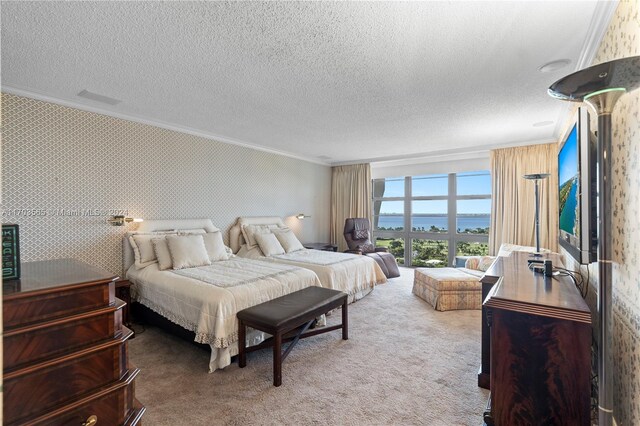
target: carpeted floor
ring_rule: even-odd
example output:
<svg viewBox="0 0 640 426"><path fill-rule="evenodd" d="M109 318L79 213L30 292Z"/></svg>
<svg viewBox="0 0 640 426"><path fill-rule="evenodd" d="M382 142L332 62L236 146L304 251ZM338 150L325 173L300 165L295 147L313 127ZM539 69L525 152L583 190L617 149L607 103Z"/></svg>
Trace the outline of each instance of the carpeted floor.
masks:
<svg viewBox="0 0 640 426"><path fill-rule="evenodd" d="M349 306L350 340L342 341L338 331L302 340L283 364L283 385L278 388L272 387L272 367L271 350L249 353L247 367L240 370L235 363L222 370L207 374L208 352L154 328L148 328L129 343L130 359L141 371L136 381L136 396L148 408L143 420L146 425L280 425L286 424L387 425L482 425L482 413L489 393L476 385L480 351L480 311L460 311L436 312L426 303L411 293L413 269L402 268L402 276L376 288L371 295ZM327 322L339 322L339 315L332 315Z"/></svg>

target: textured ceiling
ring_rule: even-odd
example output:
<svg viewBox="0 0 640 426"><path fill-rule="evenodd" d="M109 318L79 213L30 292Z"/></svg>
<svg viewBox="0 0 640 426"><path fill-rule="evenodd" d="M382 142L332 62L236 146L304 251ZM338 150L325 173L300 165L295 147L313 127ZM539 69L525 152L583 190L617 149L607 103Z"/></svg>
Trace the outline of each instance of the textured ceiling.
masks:
<svg viewBox="0 0 640 426"><path fill-rule="evenodd" d="M414 156L437 152L461 151L553 138L556 126L532 127L532 123L560 120L563 104L546 95L548 85L576 68L597 3L593 2L434 2L412 3L388 2L175 2L167 3L145 2L2 2L2 85L5 90L17 89L125 115L172 124L233 141L255 145L331 163ZM541 64L563 58L571 59L571 66L545 75L536 70ZM83 89L123 101L113 106L75 96Z"/></svg>

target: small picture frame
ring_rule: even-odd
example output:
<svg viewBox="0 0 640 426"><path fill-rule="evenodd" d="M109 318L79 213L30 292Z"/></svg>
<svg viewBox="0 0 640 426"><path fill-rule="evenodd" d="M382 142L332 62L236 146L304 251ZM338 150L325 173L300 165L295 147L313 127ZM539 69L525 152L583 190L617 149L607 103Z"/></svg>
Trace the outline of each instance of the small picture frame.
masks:
<svg viewBox="0 0 640 426"><path fill-rule="evenodd" d="M20 263L19 240L19 226L16 224L2 224L2 274L3 280L14 280L20 278Z"/></svg>

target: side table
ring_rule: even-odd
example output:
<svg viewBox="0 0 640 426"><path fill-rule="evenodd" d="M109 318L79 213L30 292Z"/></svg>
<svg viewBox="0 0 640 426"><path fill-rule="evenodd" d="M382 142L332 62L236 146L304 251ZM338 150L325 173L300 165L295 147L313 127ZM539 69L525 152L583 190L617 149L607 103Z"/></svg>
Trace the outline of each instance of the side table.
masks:
<svg viewBox="0 0 640 426"><path fill-rule="evenodd" d="M306 243L302 245L308 249L313 249L325 251L330 251L337 252L337 245L335 245L328 243Z"/></svg>
<svg viewBox="0 0 640 426"><path fill-rule="evenodd" d="M128 327L130 327L130 306L131 302L130 289L131 284L129 280L125 279L119 279L115 281L115 291L116 297L126 303L123 309L123 323Z"/></svg>

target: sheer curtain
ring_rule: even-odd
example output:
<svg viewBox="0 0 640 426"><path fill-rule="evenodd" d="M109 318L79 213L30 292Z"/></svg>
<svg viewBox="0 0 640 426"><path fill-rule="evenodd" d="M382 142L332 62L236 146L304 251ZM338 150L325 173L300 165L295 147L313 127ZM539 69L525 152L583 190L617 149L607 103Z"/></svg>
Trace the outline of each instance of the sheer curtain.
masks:
<svg viewBox="0 0 640 426"><path fill-rule="evenodd" d="M331 225L330 234L331 242L338 245L338 250L343 251L347 249L346 241L343 236L344 223L346 219L354 217L367 218L371 221L371 204L372 190L371 169L369 164L355 164L357 165L337 166L332 168L331 214Z"/></svg>
<svg viewBox="0 0 640 426"><path fill-rule="evenodd" d="M549 178L539 181L540 217L540 246L554 251L558 250L558 208L557 143L492 150L491 155L492 194L491 227L489 241L489 253L494 256L502 243L509 243L530 246L535 246L535 181L523 179L523 175L537 173L550 173Z"/></svg>

